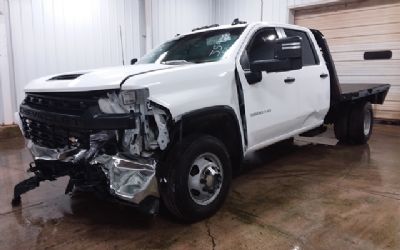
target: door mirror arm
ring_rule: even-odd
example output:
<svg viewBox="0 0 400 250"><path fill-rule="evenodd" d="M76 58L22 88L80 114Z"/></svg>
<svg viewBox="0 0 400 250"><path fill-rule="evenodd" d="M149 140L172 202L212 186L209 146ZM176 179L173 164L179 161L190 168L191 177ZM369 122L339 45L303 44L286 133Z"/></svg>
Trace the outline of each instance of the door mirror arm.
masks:
<svg viewBox="0 0 400 250"><path fill-rule="evenodd" d="M139 60L136 58L132 59L131 58L130 64L132 65L137 64L135 63Z"/></svg>
<svg viewBox="0 0 400 250"><path fill-rule="evenodd" d="M251 85L255 84L261 81L262 79L262 72L260 71L255 72L255 71L248 70L244 72L244 74L248 83Z"/></svg>

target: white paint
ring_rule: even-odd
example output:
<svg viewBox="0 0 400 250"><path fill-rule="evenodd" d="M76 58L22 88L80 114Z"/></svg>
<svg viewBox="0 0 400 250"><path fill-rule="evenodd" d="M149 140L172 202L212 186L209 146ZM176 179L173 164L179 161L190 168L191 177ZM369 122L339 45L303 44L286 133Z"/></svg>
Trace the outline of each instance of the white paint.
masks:
<svg viewBox="0 0 400 250"><path fill-rule="evenodd" d="M27 91L44 92L60 92L83 91L118 88L123 79L125 80L121 90L131 90L143 88L148 88L150 93L150 100L169 109L173 119L177 120L185 113L204 108L221 105L231 107L240 119L235 77L235 66L240 64L240 57L244 49L257 30L266 27L278 27L298 29L311 34L308 29L286 24L276 25L258 22L249 24L243 33L220 61L207 63L189 64L175 66L158 64L141 64L130 66L94 70L74 80L68 81L48 81L48 77L35 80L27 86ZM317 54L321 62L320 65L304 67L300 70L276 73L263 74L263 82L252 85L247 84L242 69L239 68L244 93L248 128L247 132L249 140L247 152L253 151L301 133L321 125L329 108L329 98L330 94L329 79L321 80L319 75L327 71L321 52L317 50ZM296 78L296 82L292 85L285 85L284 79L290 76ZM270 107L272 111L256 117L251 114ZM312 41L317 48L316 41L312 37ZM134 73L138 75L127 78Z"/></svg>
<svg viewBox="0 0 400 250"><path fill-rule="evenodd" d="M322 72L327 73L328 71L323 59L321 52L317 51L318 56L321 62L319 65L305 66L300 70L272 73L267 73L263 72L263 77L261 82L253 85L247 84L242 84L244 95L246 111L247 131L249 143L248 151L257 150L274 143L291 137L316 127L322 124L330 106L330 98L329 78L321 79L319 76ZM307 33L316 47L318 47L312 34L308 29L287 24L269 25L260 22L249 34L253 34L262 28L271 26L276 27L288 28L301 30ZM252 36L248 36L243 45L237 54L236 61L236 65L241 65L240 58ZM243 68L239 66L238 71L242 83L247 83ZM291 77L297 79L293 84L285 84L284 79ZM251 115L260 111L262 115ZM285 34L277 32L280 37Z"/></svg>
<svg viewBox="0 0 400 250"><path fill-rule="evenodd" d="M90 70L77 71L64 73L65 74L82 74L82 75L72 80L50 80L59 74L46 76L32 81L25 87L25 92L78 92L95 90L114 89L119 89L121 83L127 76L132 75L139 74L150 71L170 68L173 66L169 66L160 64L137 64L139 65L120 66Z"/></svg>
<svg viewBox="0 0 400 250"><path fill-rule="evenodd" d="M259 21L261 17L261 0L119 0L115 1L105 0L87 0L83 1L75 0L64 1L50 0L11 0L10 5L10 19L12 32L8 32L6 41L12 38L12 50L8 55L8 59L4 60L0 72L1 101L0 124L4 122L8 123L12 122L9 118L23 98L23 88L31 80L44 75L87 68L92 68L118 65L122 63L121 44L118 27L122 27L125 63L129 63L130 59L143 55L144 51L148 51L164 41L171 38L179 33L185 33L196 27L217 23L228 24L236 17L248 21ZM289 10L310 5L339 2L344 0L263 0L262 20L266 21L287 23L291 21L291 14ZM0 0L0 12L5 14L6 6L6 0ZM8 118L5 122L5 114ZM13 73L7 76L9 72Z"/></svg>
<svg viewBox="0 0 400 250"><path fill-rule="evenodd" d="M16 103L20 103L24 97L23 88L30 81L41 76L61 72L89 68L94 68L107 66L122 65L123 59L127 65L131 59L141 55L140 47L139 12L139 0L121 0L117 1L101 0L87 0L83 1L77 0L62 1L50 0L43 1L27 0L11 0L10 5L10 15L15 77L15 86L17 98ZM120 28L122 28L122 43L124 51L124 58L122 58Z"/></svg>
<svg viewBox="0 0 400 250"><path fill-rule="evenodd" d="M213 0L120 0L116 1L104 0L87 0L83 1L75 0L64 1L48 0L10 0L11 35L13 40L13 51L15 74L15 80L12 84L17 96L12 105L17 106L24 98L23 89L26 84L33 79L46 75L86 68L93 68L118 65L122 64L119 30L121 25L123 36L123 44L125 55L125 63L129 63L130 59L143 55L145 49L149 50L178 33L185 33L196 27L211 24L213 15Z"/></svg>

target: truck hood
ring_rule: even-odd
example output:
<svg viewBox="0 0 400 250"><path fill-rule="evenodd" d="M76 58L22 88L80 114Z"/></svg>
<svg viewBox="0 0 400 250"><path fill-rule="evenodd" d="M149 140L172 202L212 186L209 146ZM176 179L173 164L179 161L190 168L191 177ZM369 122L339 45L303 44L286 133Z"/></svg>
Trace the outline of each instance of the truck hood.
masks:
<svg viewBox="0 0 400 250"><path fill-rule="evenodd" d="M120 88L122 82L128 77L134 75L139 75L152 72L167 70L178 66L155 64L137 64L139 65L124 66L105 68L90 70L79 71L47 76L31 81L25 88L25 92L71 92L88 91L99 90L116 89Z"/></svg>
<svg viewBox="0 0 400 250"><path fill-rule="evenodd" d="M150 100L168 109L173 117L178 117L182 114L206 107L230 105L237 92L235 80L235 65L234 61L227 61L222 61L197 64L171 65L153 64L142 64L130 66L108 68L74 72L44 77L33 81L26 86L25 92L84 92L88 91L117 89L126 90L132 90L146 88L150 91Z"/></svg>

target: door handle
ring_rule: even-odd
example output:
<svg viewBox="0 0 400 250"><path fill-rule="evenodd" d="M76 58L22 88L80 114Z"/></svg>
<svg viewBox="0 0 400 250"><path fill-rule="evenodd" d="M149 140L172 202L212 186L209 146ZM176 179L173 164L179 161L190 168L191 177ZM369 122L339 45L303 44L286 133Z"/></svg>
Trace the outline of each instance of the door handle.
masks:
<svg viewBox="0 0 400 250"><path fill-rule="evenodd" d="M329 75L326 73L322 73L320 76L320 78L324 79L328 77Z"/></svg>
<svg viewBox="0 0 400 250"><path fill-rule="evenodd" d="M284 81L286 84L290 84L294 82L295 82L295 78L291 77L287 77Z"/></svg>

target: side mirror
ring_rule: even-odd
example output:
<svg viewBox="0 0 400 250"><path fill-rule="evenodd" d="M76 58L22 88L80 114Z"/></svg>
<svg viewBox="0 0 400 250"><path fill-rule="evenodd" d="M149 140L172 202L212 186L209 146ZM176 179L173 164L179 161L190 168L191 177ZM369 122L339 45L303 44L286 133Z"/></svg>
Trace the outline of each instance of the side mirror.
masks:
<svg viewBox="0 0 400 250"><path fill-rule="evenodd" d="M259 72L263 71L270 72L279 72L293 70L302 69L302 54L301 37L290 37L286 38L279 39L275 41L275 46L274 59L264 60L255 60L250 63L250 68L252 72Z"/></svg>
<svg viewBox="0 0 400 250"><path fill-rule="evenodd" d="M131 58L130 64L132 65L137 64L135 63L139 60L136 58L132 59Z"/></svg>

